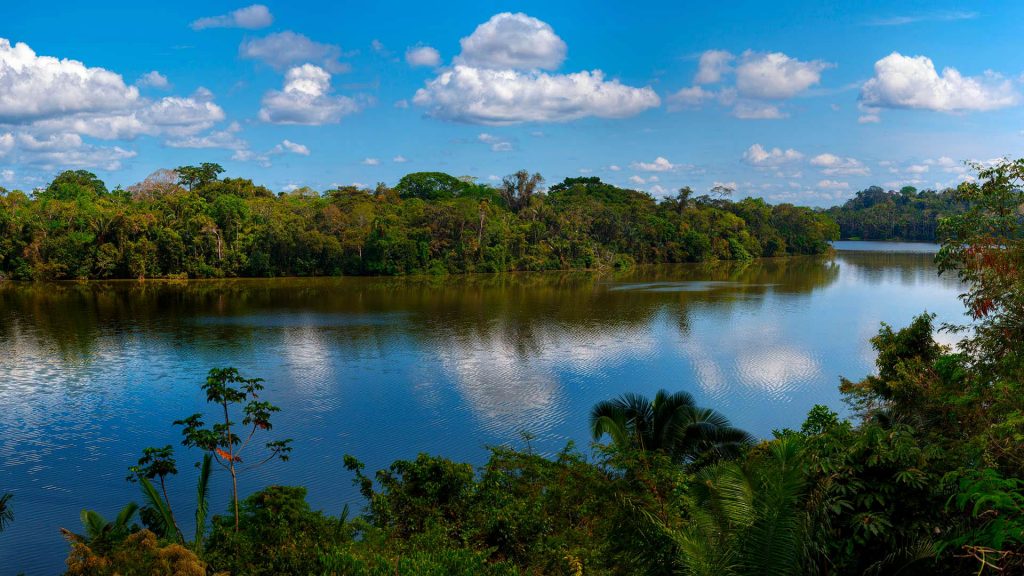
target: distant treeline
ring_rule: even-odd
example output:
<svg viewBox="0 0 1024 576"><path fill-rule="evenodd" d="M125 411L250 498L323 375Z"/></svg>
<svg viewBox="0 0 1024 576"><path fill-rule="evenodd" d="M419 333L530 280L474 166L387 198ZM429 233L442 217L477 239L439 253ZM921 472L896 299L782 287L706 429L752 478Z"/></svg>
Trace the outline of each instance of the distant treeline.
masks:
<svg viewBox="0 0 1024 576"><path fill-rule="evenodd" d="M841 239L874 240L892 240L937 242L938 218L964 213L966 205L953 188L938 192L931 190L918 191L915 187L906 186L899 191L886 191L879 187L873 186L860 192L841 206L832 207L826 212L839 224Z"/></svg>
<svg viewBox="0 0 1024 576"><path fill-rule="evenodd" d="M687 187L674 196L657 200L647 193L615 187L596 178L568 178L544 191L541 175L519 171L495 187L433 171L405 175L393 189L381 184L373 190L342 186L322 193L306 188L277 194L244 178L220 178L223 169L214 163L160 171L130 188L109 190L94 174L83 170L62 172L47 187L28 194L0 189L0 277L30 280L116 278L431 274L626 267L639 263L691 262L824 253L840 229L823 212L788 204L770 205L759 199L729 200L727 189L696 197Z"/></svg>

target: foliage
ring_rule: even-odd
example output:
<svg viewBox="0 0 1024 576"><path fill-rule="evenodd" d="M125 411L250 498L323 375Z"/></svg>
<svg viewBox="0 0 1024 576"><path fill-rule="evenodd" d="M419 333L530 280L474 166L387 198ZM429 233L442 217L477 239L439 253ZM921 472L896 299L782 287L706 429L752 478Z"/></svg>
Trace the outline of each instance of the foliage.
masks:
<svg viewBox="0 0 1024 576"><path fill-rule="evenodd" d="M1022 293L1020 286L1024 160L981 170L977 181L957 191L967 210L942 222L947 234L939 259L943 270L955 272L965 283L964 303L976 323L956 349L936 343L934 317L924 312L902 329L883 324L871 343L877 355L875 373L858 381L842 380L840 389L853 411L849 421L825 406L814 406L798 431L785 429L757 445L715 411L696 407L688 394L659 391L653 400L632 393L596 405L589 426L594 439L610 436L610 445L597 444L589 460L571 447L550 456L505 447L494 448L482 469L425 453L369 475L355 457L343 458L368 505L364 515L349 520L347 507L337 518L309 508L303 487L271 486L232 504L232 515L216 517L204 548L205 487L212 460L230 466L245 446L230 418L207 429L198 414L184 421L186 444L207 450L199 491L198 531L192 552L177 544L161 547L158 534L128 526L138 507L132 503L111 523L94 512L82 512L85 535L66 534L73 543L68 562L70 574L200 574L223 569L235 574L478 574L500 576L519 574L732 574L1024 574L1024 409L1021 405ZM563 254L578 263L602 259L601 246L629 247L633 241L620 216L652 209L653 199L588 178L569 179L542 195L527 186L534 177L522 172L505 186L529 234L543 235L543 218L565 218ZM809 216L807 232L794 239L776 223L801 216L802 209L694 195L686 188L654 210L709 219L736 232L728 237L701 235L706 223L686 230L692 240L674 254L766 254L828 237L830 223ZM244 405L242 425L267 430L274 407L258 399L262 384L228 369L212 371L204 389L209 400L223 410ZM371 238L359 248L368 255L415 248L426 237L404 236L364 219ZM132 472L151 487L150 505L162 498L148 480L174 473L170 450L153 448ZM509 201L475 198L460 209L486 223L501 218L494 205ZM369 200L357 190L340 190L332 198L347 205L394 200ZM435 219L441 215L429 201L410 197L404 206ZM285 444L269 443L270 458L286 456ZM71 175L59 188L89 187ZM468 188L460 188L450 201L457 205ZM587 234L604 240L588 246ZM588 221L588 234L574 226Z"/></svg>
<svg viewBox="0 0 1024 576"><path fill-rule="evenodd" d="M10 523L14 521L14 514L11 502L13 498L13 494L9 493L0 494L0 532L2 532Z"/></svg>
<svg viewBox="0 0 1024 576"><path fill-rule="evenodd" d="M842 239L867 240L894 240L936 242L942 239L941 218L962 213L966 207L965 199L952 190L918 190L910 185L898 191L888 191L876 186L858 192L841 206L832 207L826 212L838 223Z"/></svg>
<svg viewBox="0 0 1024 576"><path fill-rule="evenodd" d="M241 376L236 368L211 369L202 389L206 394L207 402L218 406L223 414L223 420L207 427L200 412L173 423L182 426L183 445L204 450L224 469L230 473L232 480L232 497L236 532L239 527L239 501L237 483L237 475L243 462L242 457L257 432L272 430L271 415L280 410L276 405L260 400L260 392L264 389L261 378L248 379ZM286 461L291 450L290 439L265 442L267 454L263 460L249 465L246 469L251 469L275 459ZM240 407L242 415L241 426L231 419L231 409ZM248 433L244 440L236 433L247 428Z"/></svg>
<svg viewBox="0 0 1024 576"><path fill-rule="evenodd" d="M179 544L160 545L155 534L143 529L130 535L106 552L100 553L91 544L77 541L72 543L72 547L66 562L68 576L207 576L206 564L199 559L195 554Z"/></svg>
<svg viewBox="0 0 1024 576"><path fill-rule="evenodd" d="M631 448L642 451L661 451L676 462L687 463L698 461L709 461L725 457L734 457L753 440L749 434L732 426L725 416L713 410L698 408L691 395L685 392L670 393L660 389L652 401L640 395L628 393L610 401L601 402L594 407L590 417L592 436L596 441L606 434L621 448Z"/></svg>
<svg viewBox="0 0 1024 576"><path fill-rule="evenodd" d="M829 240L838 237L838 227L822 212L785 204L771 207L762 200L680 196L658 200L644 192L619 188L594 177L567 179L545 191L542 176L522 170L505 178L497 188L439 172L406 174L393 189L380 184L374 191L347 186L318 193L307 188L277 195L245 178L222 178L222 166L206 163L159 171L125 190L109 190L94 174L80 170L60 173L47 188L28 195L18 191L0 193L0 277L29 280L120 278L429 274L621 267L639 264L725 260L827 252Z"/></svg>

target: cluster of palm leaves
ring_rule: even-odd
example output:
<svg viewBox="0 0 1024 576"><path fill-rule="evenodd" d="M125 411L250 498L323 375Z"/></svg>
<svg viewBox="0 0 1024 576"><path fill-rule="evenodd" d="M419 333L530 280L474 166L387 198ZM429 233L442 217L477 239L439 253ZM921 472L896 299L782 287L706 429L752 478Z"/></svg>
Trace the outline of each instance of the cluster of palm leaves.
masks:
<svg viewBox="0 0 1024 576"><path fill-rule="evenodd" d="M122 508L114 520L109 521L96 511L83 509L80 516L84 530L82 534L73 533L65 529L60 530L69 541L85 544L100 552L123 540L135 529L131 523L140 508L134 501ZM146 505L144 509L148 509L151 513L147 517L149 526L159 537L175 537L184 545L184 538L176 526L170 504L147 478L141 476L139 480ZM202 549L208 514L208 489L211 470L211 456L205 455L201 465L197 486L197 498L195 516L195 535L191 546L196 552Z"/></svg>
<svg viewBox="0 0 1024 576"><path fill-rule="evenodd" d="M590 421L592 434L595 440L607 434L618 447L664 453L677 463L689 463L701 460L713 460L736 457L754 440L748 433L732 426L727 417L712 409L698 407L691 395L685 392L670 393L659 389L653 401L639 394L627 393L615 399L598 403L592 410Z"/></svg>
<svg viewBox="0 0 1024 576"><path fill-rule="evenodd" d="M14 495L10 493L6 493L0 496L0 533L14 520L13 510L10 503L10 502Z"/></svg>
<svg viewBox="0 0 1024 576"><path fill-rule="evenodd" d="M649 521L676 543L678 565L682 573L698 576L786 575L798 573L812 555L804 546L808 520L802 504L806 493L806 482L800 461L801 448L794 438L782 438L769 444L765 453L753 458L736 459L754 443L750 434L732 426L725 416L712 409L698 407L689 393L659 390L653 400L638 394L627 393L615 399L598 403L591 412L591 431L595 440L608 435L616 446L623 449L662 453L678 464L686 466L695 474L685 501L687 521L682 528L666 526L659 518L650 517Z"/></svg>

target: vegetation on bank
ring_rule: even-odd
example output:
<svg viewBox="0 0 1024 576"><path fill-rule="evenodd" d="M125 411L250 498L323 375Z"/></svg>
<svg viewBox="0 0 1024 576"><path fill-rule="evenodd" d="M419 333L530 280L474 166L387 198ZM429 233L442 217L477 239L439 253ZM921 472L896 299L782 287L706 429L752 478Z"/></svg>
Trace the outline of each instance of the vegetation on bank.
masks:
<svg viewBox="0 0 1024 576"><path fill-rule="evenodd" d="M845 240L892 240L934 242L939 240L939 222L941 218L962 214L968 206L955 190L918 190L911 186L902 187L899 191L887 191L875 185L858 193L842 205L830 208L826 212L839 226L841 238Z"/></svg>
<svg viewBox="0 0 1024 576"><path fill-rule="evenodd" d="M635 263L697 262L825 252L839 230L829 217L813 209L784 204L772 206L759 199L729 200L726 189L698 197L685 187L676 196L657 200L647 193L615 187L594 178L569 178L544 190L541 175L520 171L494 187L436 172L409 173L393 189L381 184L373 190L345 186L319 193L305 187L279 195L244 178L221 178L222 168L214 163L158 172L131 188L110 190L93 174L83 170L62 172L46 187L29 194L0 189L0 277L25 280L176 277L180 278L429 274L627 267Z"/></svg>
<svg viewBox="0 0 1024 576"><path fill-rule="evenodd" d="M937 258L941 270L965 281L964 304L973 321L963 337L956 350L935 342L933 317L923 313L901 330L884 325L872 342L877 354L877 373L857 382L842 380L841 389L856 417L846 422L825 406L815 406L799 430L777 429L771 438L757 443L714 410L697 407L686 393L660 392L652 399L630 394L596 405L589 426L597 445L589 458L571 446L549 458L526 449L494 448L482 469L425 454L369 475L354 456L343 458L368 505L363 515L331 515L309 509L302 487L270 486L240 500L235 493L228 513L206 522L206 486L211 460L228 469L253 438L269 430L274 406L264 401L259 383L230 369L212 371L202 391L223 417L207 428L199 414L184 420L184 444L205 452L194 508L199 530L190 542L178 530L167 499L152 485L143 488L144 507L129 504L110 522L91 510L82 513L84 534L69 533L68 575L326 574L331 575L705 574L709 575L814 574L964 574L1024 572L1024 283L1024 164L1023 160L981 171L978 182L961 185L957 193L970 209L942 222L943 247ZM177 470L170 447L150 449L130 472L134 479L165 483ZM265 442L267 458L281 458L286 441Z"/></svg>

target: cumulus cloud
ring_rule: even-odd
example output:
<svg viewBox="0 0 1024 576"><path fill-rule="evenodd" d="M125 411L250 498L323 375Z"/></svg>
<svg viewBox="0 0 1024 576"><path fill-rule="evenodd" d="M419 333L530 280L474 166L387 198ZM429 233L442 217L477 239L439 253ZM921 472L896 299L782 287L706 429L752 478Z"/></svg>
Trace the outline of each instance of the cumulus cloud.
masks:
<svg viewBox="0 0 1024 576"><path fill-rule="evenodd" d="M376 166L380 164L380 160L377 158L367 157L369 158L364 158L361 162L362 165Z"/></svg>
<svg viewBox="0 0 1024 576"><path fill-rule="evenodd" d="M122 166L122 161L136 156L137 152L119 147L102 147L85 143L78 134L57 134L41 137L26 133L21 133L17 135L16 150L16 161L21 163L35 165L47 170L70 168L90 168L97 167L107 170L119 170Z"/></svg>
<svg viewBox="0 0 1024 576"><path fill-rule="evenodd" d="M808 61L801 61L780 52L760 53L747 50L743 53L736 69L736 87L741 97L762 99L785 99L793 97L820 82L822 72L833 65L820 60Z"/></svg>
<svg viewBox="0 0 1024 576"><path fill-rule="evenodd" d="M513 145L509 140L487 133L482 133L478 135L478 141L489 145L492 151L497 152L505 152L513 150Z"/></svg>
<svg viewBox="0 0 1024 576"><path fill-rule="evenodd" d="M788 114L784 113L778 106L761 102L745 101L739 101L733 107L731 113L733 117L740 119L765 119L769 120L787 118Z"/></svg>
<svg viewBox="0 0 1024 576"><path fill-rule="evenodd" d="M857 159L850 157L842 157L829 153L823 153L811 158L810 163L814 166L819 167L822 173L827 175L864 176L870 174L870 169Z"/></svg>
<svg viewBox="0 0 1024 576"><path fill-rule="evenodd" d="M154 70L140 76L135 84L138 86L155 88L165 90L171 87L167 77L159 72Z"/></svg>
<svg viewBox="0 0 1024 576"><path fill-rule="evenodd" d="M694 84L708 84L717 83L721 81L724 74L731 71L731 62L736 58L733 54L724 50L707 50L701 54L699 61L698 70L694 78Z"/></svg>
<svg viewBox="0 0 1024 576"><path fill-rule="evenodd" d="M266 168L271 166L273 157L282 155L289 153L306 156L310 155L310 151L306 146L286 139L269 150L262 153L250 150L247 148L237 149L232 156L233 160L248 162L254 162L260 166Z"/></svg>
<svg viewBox="0 0 1024 576"><path fill-rule="evenodd" d="M486 22L478 26L471 35L460 40L462 52L455 61L472 67L502 69L537 69L556 70L565 59L567 48L563 40L555 34L551 26L546 23L522 13L506 13L495 14Z"/></svg>
<svg viewBox="0 0 1024 576"><path fill-rule="evenodd" d="M191 26L193 30L200 30L212 28L228 28L259 29L272 25L273 17L266 5L254 4L222 15L200 18L192 22Z"/></svg>
<svg viewBox="0 0 1024 576"><path fill-rule="evenodd" d="M137 87L126 85L121 75L101 68L89 67L78 61L37 55L27 44L19 43L12 46L9 40L0 38L0 123L21 123L43 118L77 113L100 112L130 108L140 101Z"/></svg>
<svg viewBox="0 0 1024 576"><path fill-rule="evenodd" d="M833 180L828 179L824 179L819 181L816 185L817 188L823 190L849 190L849 183Z"/></svg>
<svg viewBox="0 0 1024 576"><path fill-rule="evenodd" d="M682 88L669 97L670 110L697 108L706 102L716 101L722 106L729 108L732 116L741 119L779 119L789 117L778 102L800 95L821 82L822 72L834 65L820 60L802 61L780 52L757 52L750 50L745 51L738 57L725 50L708 50L701 54L693 86ZM706 89L700 85L725 83L728 76L734 81L715 91Z"/></svg>
<svg viewBox="0 0 1024 576"><path fill-rule="evenodd" d="M409 162L407 158L401 155L397 155L391 160L395 163L402 163Z"/></svg>
<svg viewBox="0 0 1024 576"><path fill-rule="evenodd" d="M440 65L441 61L440 53L435 48L428 46L417 46L407 49L405 55L405 59L408 64L413 67L436 67Z"/></svg>
<svg viewBox="0 0 1024 576"><path fill-rule="evenodd" d="M247 143L236 134L241 131L241 127L236 123L232 123L227 129L213 132L203 135L191 135L183 137L169 139L164 143L168 146L174 148L195 148L199 149L216 148L234 150L242 150L248 147Z"/></svg>
<svg viewBox="0 0 1024 576"><path fill-rule="evenodd" d="M742 158L748 164L759 167L774 167L799 161L803 158L803 154L796 150L791 148L784 150L777 147L769 149L765 149L761 144L755 143L748 148L744 153Z"/></svg>
<svg viewBox="0 0 1024 576"><path fill-rule="evenodd" d="M3 134L0 134L0 158L5 156L13 149L14 145L14 135L11 133L7 133Z"/></svg>
<svg viewBox="0 0 1024 576"><path fill-rule="evenodd" d="M310 155L310 151L307 146L285 139L278 145L289 152L299 155L308 156Z"/></svg>
<svg viewBox="0 0 1024 576"><path fill-rule="evenodd" d="M355 99L344 96L331 95L331 75L324 69L310 63L289 69L286 73L283 91L271 90L263 96L261 108L258 115L261 120L268 123L289 124L319 125L339 122L343 116L356 112L361 108Z"/></svg>
<svg viewBox="0 0 1024 576"><path fill-rule="evenodd" d="M414 103L427 109L431 116L443 119L490 125L504 125L525 122L563 122L590 116L606 118L625 118L660 104L660 99L650 87L634 88L622 84L617 80L607 81L600 70L586 71L562 75L476 68L458 65L428 82L426 87L418 90L413 99Z"/></svg>
<svg viewBox="0 0 1024 576"><path fill-rule="evenodd" d="M635 162L630 165L632 168L643 171L656 172L665 172L677 169L680 166L674 164L664 157L659 156L652 162Z"/></svg>
<svg viewBox="0 0 1024 576"><path fill-rule="evenodd" d="M872 107L920 109L947 112L993 110L1013 106L1019 103L1019 96L1011 81L989 70L980 76L963 76L957 69L946 67L939 75L932 60L924 56L910 57L894 52L875 63L875 75L862 86L860 97L862 104Z"/></svg>
<svg viewBox="0 0 1024 576"><path fill-rule="evenodd" d="M242 42L238 49L240 58L262 61L276 70L283 70L291 66L302 63L311 63L316 64L332 73L341 73L349 71L350 65L338 61L342 54L341 48L335 45L316 42L304 35L290 31L285 31L260 38L248 39Z"/></svg>
<svg viewBox="0 0 1024 576"><path fill-rule="evenodd" d="M700 86L692 86L683 88L672 94L667 98L670 110L674 110L690 108L697 108L706 102L715 99L717 96L715 92L707 90Z"/></svg>
<svg viewBox="0 0 1024 576"><path fill-rule="evenodd" d="M660 104L660 99L650 87L636 88L625 85L616 80L607 80L601 70L584 71L567 74L555 74L542 71L557 69L565 59L566 46L548 24L524 14L501 13L494 16L461 41L462 52L454 59L452 66L443 70L414 94L413 103L426 109L428 115L441 119L487 125L503 125L527 122L563 122L591 116L606 118L624 118Z"/></svg>

